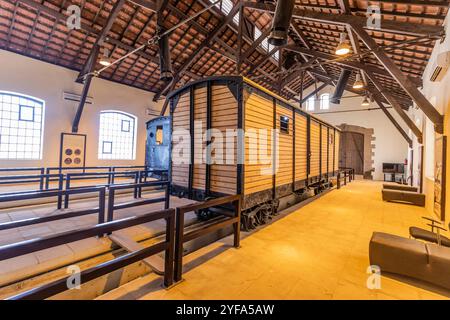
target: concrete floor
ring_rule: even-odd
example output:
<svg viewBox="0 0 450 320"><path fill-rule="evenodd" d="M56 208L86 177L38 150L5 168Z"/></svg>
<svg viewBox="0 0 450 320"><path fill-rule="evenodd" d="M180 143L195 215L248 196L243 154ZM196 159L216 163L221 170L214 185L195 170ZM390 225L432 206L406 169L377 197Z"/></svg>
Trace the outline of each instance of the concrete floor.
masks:
<svg viewBox="0 0 450 320"><path fill-rule="evenodd" d="M185 265L184 281L168 290L161 288L161 278L151 274L133 281L100 297L99 299L448 299L450 292L422 283L396 277L383 275L381 281L381 289L369 290L366 285L368 275L366 271L369 265L368 245L373 231L379 231L408 236L408 227L413 225L426 227L420 216L428 215L424 208L402 204L386 203L381 200L381 182L355 181L341 189L332 191L318 199L271 224L249 235L242 240L240 249L230 248L231 238L210 245L186 257L184 261Z"/></svg>

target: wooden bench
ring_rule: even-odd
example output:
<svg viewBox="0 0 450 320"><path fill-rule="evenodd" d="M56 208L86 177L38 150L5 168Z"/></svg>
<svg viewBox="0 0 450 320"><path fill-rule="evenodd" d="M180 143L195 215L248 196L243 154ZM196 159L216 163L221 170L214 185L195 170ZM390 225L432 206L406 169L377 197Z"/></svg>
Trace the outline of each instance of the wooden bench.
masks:
<svg viewBox="0 0 450 320"><path fill-rule="evenodd" d="M413 186L404 185L400 184L383 184L383 189L389 189L405 191L418 192L418 188Z"/></svg>
<svg viewBox="0 0 450 320"><path fill-rule="evenodd" d="M409 203L415 205L424 207L425 205L425 195L420 193L407 191L395 190L387 189L383 189L382 192L382 197L383 201L396 201Z"/></svg>

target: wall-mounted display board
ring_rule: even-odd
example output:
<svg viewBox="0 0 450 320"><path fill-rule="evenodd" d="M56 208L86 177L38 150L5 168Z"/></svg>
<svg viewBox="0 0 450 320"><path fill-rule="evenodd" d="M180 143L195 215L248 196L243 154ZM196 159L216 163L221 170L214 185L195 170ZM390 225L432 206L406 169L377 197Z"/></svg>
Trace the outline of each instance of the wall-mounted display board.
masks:
<svg viewBox="0 0 450 320"><path fill-rule="evenodd" d="M60 160L59 167L85 167L86 151L86 140L87 136L85 134L65 133L61 133L60 154Z"/></svg>
<svg viewBox="0 0 450 320"><path fill-rule="evenodd" d="M435 140L435 156L434 163L435 161L434 176L434 211L437 216L442 220L440 221L445 221L445 205L446 183L446 157L447 137L440 135Z"/></svg>

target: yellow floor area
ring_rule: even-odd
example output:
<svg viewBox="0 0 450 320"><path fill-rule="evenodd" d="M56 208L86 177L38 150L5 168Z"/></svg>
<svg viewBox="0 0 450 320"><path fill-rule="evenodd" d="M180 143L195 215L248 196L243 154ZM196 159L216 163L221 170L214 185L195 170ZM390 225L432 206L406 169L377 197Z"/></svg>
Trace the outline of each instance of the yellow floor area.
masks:
<svg viewBox="0 0 450 320"><path fill-rule="evenodd" d="M380 289L367 289L366 282L369 275L365 272L369 266L368 247L372 232L379 231L408 236L408 227L413 225L426 227L421 217L428 214L424 208L408 205L383 202L381 198L381 182L355 181L338 190L334 190L301 208L294 211L275 222L248 235L243 234L241 248L237 249L230 247L230 238L213 244L185 257L185 266L184 281L167 290L161 287L161 278L151 274L140 278L102 296L101 299L448 299L450 292L426 284L390 276L382 276Z"/></svg>

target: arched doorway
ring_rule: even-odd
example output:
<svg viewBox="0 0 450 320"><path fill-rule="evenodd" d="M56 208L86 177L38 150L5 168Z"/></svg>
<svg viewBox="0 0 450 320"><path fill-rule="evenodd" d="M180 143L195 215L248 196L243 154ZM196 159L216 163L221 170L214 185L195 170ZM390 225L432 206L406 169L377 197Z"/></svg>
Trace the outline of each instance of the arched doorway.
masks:
<svg viewBox="0 0 450 320"><path fill-rule="evenodd" d="M339 167L352 168L355 170L355 174L362 175L364 174L364 135L360 133L348 131L345 131L341 133Z"/></svg>

